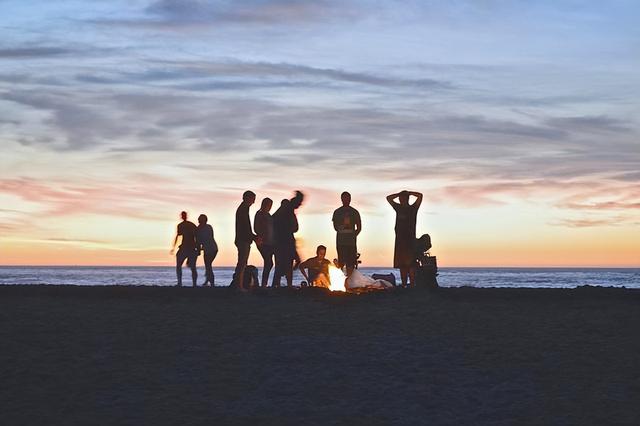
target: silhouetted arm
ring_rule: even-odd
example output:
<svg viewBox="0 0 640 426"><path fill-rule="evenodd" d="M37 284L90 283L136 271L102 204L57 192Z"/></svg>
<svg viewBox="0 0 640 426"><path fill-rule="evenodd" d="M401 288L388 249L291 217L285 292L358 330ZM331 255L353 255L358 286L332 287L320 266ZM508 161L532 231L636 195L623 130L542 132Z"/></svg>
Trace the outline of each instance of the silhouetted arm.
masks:
<svg viewBox="0 0 640 426"><path fill-rule="evenodd" d="M197 229L195 235L196 251L201 252L202 252L203 248L203 242L201 238L200 231L201 230Z"/></svg>
<svg viewBox="0 0 640 426"><path fill-rule="evenodd" d="M414 196L418 199L412 204L417 208L419 208L422 202L423 198L423 194L418 192L410 192L409 194Z"/></svg>
<svg viewBox="0 0 640 426"><path fill-rule="evenodd" d="M254 232L258 237L256 240L257 245L262 245L262 238L266 232L267 225L266 223L267 219L266 215L261 215L259 209L254 216Z"/></svg>
<svg viewBox="0 0 640 426"><path fill-rule="evenodd" d="M395 206L400 204L396 202L393 200L396 199L399 195L399 193L395 193L387 196L386 199L390 205Z"/></svg>
<svg viewBox="0 0 640 426"><path fill-rule="evenodd" d="M340 231L338 224L338 220L336 216L336 214L337 210L333 212L332 221L334 229L336 232Z"/></svg>
<svg viewBox="0 0 640 426"><path fill-rule="evenodd" d="M300 191L297 190L294 197L290 199L290 204L292 208L292 210L294 210L298 209L301 205L304 199L304 194Z"/></svg>
<svg viewBox="0 0 640 426"><path fill-rule="evenodd" d="M362 229L361 218L359 213L356 209L356 218L354 226L355 231L355 235L358 236Z"/></svg>
<svg viewBox="0 0 640 426"><path fill-rule="evenodd" d="M175 248L177 244L178 238L180 234L179 231L176 231L176 235L172 245L172 248L170 250L170 254L173 255L175 251Z"/></svg>
<svg viewBox="0 0 640 426"><path fill-rule="evenodd" d="M312 284L310 283L309 282L309 278L307 273L306 270L308 266L308 260L303 262L299 265L299 269L302 274L307 282L307 283Z"/></svg>

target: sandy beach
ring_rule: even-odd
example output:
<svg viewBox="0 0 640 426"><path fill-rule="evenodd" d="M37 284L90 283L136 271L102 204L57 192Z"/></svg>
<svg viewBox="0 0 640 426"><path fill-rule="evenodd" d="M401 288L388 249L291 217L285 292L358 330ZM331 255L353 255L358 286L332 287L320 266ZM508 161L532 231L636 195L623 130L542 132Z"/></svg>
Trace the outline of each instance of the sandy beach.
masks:
<svg viewBox="0 0 640 426"><path fill-rule="evenodd" d="M442 289L436 293L413 290L358 295L328 294L322 291L270 291L244 295L224 289L181 288L37 286L0 286L0 409L3 425L174 424L573 424L637 424L640 420L640 338L640 291L588 287L571 290L527 289Z"/></svg>

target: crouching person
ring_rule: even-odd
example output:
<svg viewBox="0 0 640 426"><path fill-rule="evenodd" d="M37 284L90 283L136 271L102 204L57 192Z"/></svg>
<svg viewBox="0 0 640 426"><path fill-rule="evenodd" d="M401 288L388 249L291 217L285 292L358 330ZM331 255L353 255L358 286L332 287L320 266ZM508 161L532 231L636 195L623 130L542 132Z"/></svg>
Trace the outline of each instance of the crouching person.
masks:
<svg viewBox="0 0 640 426"><path fill-rule="evenodd" d="M329 288L330 284L329 266L331 262L325 258L326 254L326 247L322 245L318 245L316 252L316 256L308 259L299 265L299 269L309 284L309 285L318 287Z"/></svg>

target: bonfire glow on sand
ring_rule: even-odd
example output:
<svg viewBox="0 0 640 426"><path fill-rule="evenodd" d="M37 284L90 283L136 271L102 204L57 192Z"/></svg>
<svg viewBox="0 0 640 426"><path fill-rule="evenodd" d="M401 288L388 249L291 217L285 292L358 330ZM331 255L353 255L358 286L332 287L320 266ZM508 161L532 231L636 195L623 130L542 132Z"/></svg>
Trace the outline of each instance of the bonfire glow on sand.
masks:
<svg viewBox="0 0 640 426"><path fill-rule="evenodd" d="M339 291L346 292L345 283L346 278L343 272L338 268L332 265L329 266L330 284L330 291Z"/></svg>

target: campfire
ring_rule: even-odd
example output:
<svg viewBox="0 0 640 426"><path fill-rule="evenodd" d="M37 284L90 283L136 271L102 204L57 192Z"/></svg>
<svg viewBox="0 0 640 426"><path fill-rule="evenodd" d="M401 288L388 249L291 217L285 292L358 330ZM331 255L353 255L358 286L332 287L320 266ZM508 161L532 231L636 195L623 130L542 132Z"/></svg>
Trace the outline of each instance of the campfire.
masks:
<svg viewBox="0 0 640 426"><path fill-rule="evenodd" d="M345 292L346 290L345 285L345 281L346 277L342 271L342 270L333 265L329 265L330 285L330 291L340 291Z"/></svg>

